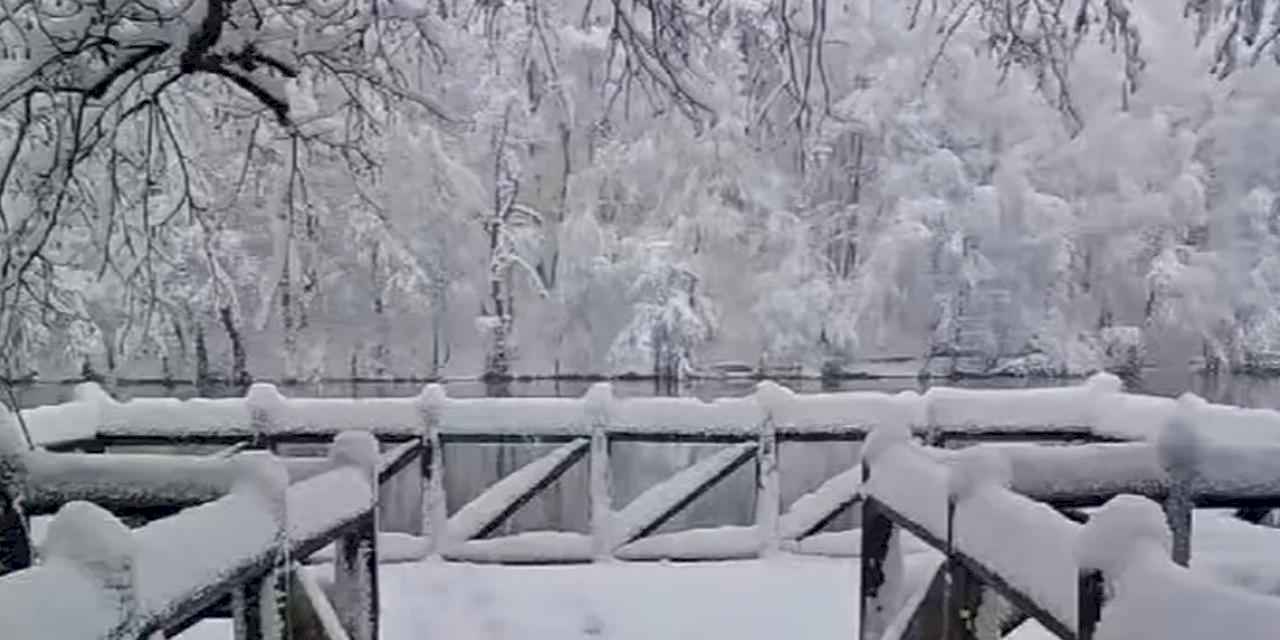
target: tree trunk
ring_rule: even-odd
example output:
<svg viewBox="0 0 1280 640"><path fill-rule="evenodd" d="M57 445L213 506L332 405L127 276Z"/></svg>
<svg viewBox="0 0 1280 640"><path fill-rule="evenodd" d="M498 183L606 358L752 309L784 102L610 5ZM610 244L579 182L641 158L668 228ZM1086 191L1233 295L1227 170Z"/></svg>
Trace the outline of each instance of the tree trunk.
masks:
<svg viewBox="0 0 1280 640"><path fill-rule="evenodd" d="M208 388L211 382L210 377L209 362L207 346L204 327L201 323L196 323L194 340L195 344L195 382L197 389L203 394Z"/></svg>
<svg viewBox="0 0 1280 640"><path fill-rule="evenodd" d="M232 363L229 380L231 384L238 386L247 386L253 381L247 370L247 355L241 332L236 321L235 315L229 306L223 306L218 310L221 323L230 343L232 352Z"/></svg>

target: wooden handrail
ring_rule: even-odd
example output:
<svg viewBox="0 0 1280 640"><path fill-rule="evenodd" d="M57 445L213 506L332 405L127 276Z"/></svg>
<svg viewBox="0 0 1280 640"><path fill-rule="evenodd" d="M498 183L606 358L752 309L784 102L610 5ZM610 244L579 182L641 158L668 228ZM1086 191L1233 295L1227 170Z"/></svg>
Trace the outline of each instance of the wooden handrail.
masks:
<svg viewBox="0 0 1280 640"><path fill-rule="evenodd" d="M349 559L338 571L337 588L346 595L338 615L347 623L353 640L371 640L377 637L376 518L376 477L380 468L414 452L398 449L398 457L363 468L349 466L350 454L335 459L336 469L287 487L287 473L278 459L271 462L279 489L235 489L228 496L158 521L133 533L116 523L117 537L130 543L95 544L93 548L126 555L84 559L83 552L66 548L81 533L61 535L55 531L105 531L94 519L109 521L113 518L100 508L78 501L63 507L51 527L50 537L59 537L46 564L0 577L0 618L6 631L29 629L31 639L65 637L62 627L45 619L27 626L21 621L39 612L20 609L50 597L64 603L63 617L79 618L81 624L98 626L94 638L150 637L153 632L173 632L189 625L206 610L230 598L234 607L245 608L250 624L259 626L256 637L280 638L286 623L287 558L298 558L334 542L344 551L338 555ZM193 527L202 531L212 524L234 522L237 531L205 537L204 546L187 556L170 555L158 545L190 547L192 539L172 540L173 535ZM91 569L81 571L91 585L61 585L59 580L40 578L63 570L67 562L88 562ZM94 617L91 611L76 612L75 606L118 597L130 605L116 608L120 615L113 619ZM40 595L40 588L79 589L86 597L68 603L58 594ZM171 565L184 557L196 559L192 571ZM277 593L275 608L258 604L257 598ZM274 538L261 518L276 519ZM286 516L290 505L306 510L292 518ZM328 499L322 506L314 502L320 492ZM61 524L70 517L89 524ZM110 575L100 575L103 567L116 567ZM376 457L376 442L365 436ZM264 611L280 620L262 620ZM226 557L212 566L209 558ZM136 553L127 549L138 544Z"/></svg>

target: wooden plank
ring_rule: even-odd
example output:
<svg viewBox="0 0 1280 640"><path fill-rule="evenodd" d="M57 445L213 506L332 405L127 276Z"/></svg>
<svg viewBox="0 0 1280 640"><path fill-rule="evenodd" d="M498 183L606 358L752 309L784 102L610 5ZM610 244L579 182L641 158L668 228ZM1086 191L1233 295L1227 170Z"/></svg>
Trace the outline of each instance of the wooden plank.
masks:
<svg viewBox="0 0 1280 640"><path fill-rule="evenodd" d="M888 627L894 614L886 594L881 592L888 580L887 574L891 539L894 533L894 521L882 504L873 500L865 500L862 505L862 533L861 542L859 612L859 640L879 640Z"/></svg>
<svg viewBox="0 0 1280 640"><path fill-rule="evenodd" d="M223 459L230 458L239 453L247 449L251 446L251 442L244 440L208 455L207 457Z"/></svg>
<svg viewBox="0 0 1280 640"><path fill-rule="evenodd" d="M682 431L653 431L647 430L641 431L622 428L608 429L610 440L617 442L627 442L664 444L729 444L745 442L756 440L759 435L756 429L745 429L739 432L724 432L720 431L704 432Z"/></svg>
<svg viewBox="0 0 1280 640"><path fill-rule="evenodd" d="M448 431L442 430L438 432L438 439L444 444L504 444L517 445L562 444L571 442L590 435L589 433L560 433L538 434L521 434L505 432Z"/></svg>
<svg viewBox="0 0 1280 640"><path fill-rule="evenodd" d="M487 490L463 507L449 519L449 537L456 542L489 535L526 503L557 479L569 468L585 456L588 450L589 439L578 439L559 448L540 459L532 462L497 482Z"/></svg>
<svg viewBox="0 0 1280 640"><path fill-rule="evenodd" d="M943 613L945 602L946 576L945 563L939 563L931 578L922 585L919 592L910 597L897 616L909 616L898 635L886 635L883 640L935 640L943 637Z"/></svg>
<svg viewBox="0 0 1280 640"><path fill-rule="evenodd" d="M784 538L802 539L821 531L842 513L860 500L861 469L857 467L850 470L840 473L828 479L812 491L797 499L783 516L780 524L781 534Z"/></svg>
<svg viewBox="0 0 1280 640"><path fill-rule="evenodd" d="M601 428L593 432L590 446L589 471L589 488L590 502L589 506L590 528L593 541L593 555L598 558L606 558L611 550L610 546L613 538L611 527L613 519L613 499L611 490L610 465L611 444L607 432Z"/></svg>
<svg viewBox="0 0 1280 640"><path fill-rule="evenodd" d="M705 458L655 486L649 488L619 512L615 521L615 540L617 547L651 534L712 487L754 457L758 444L754 441L746 441Z"/></svg>
<svg viewBox="0 0 1280 640"><path fill-rule="evenodd" d="M420 455L424 455L424 443L420 440L411 440L398 445L381 455L377 478L379 484L384 484L401 470L408 466L417 459Z"/></svg>
<svg viewBox="0 0 1280 640"><path fill-rule="evenodd" d="M762 552L766 555L776 553L780 544L779 531L781 515L781 484L779 460L778 439L771 420L767 420L762 426L756 453L755 509L756 525L765 543Z"/></svg>
<svg viewBox="0 0 1280 640"><path fill-rule="evenodd" d="M323 591L315 577L301 566L295 563L290 572L291 580L289 617L294 638L313 640L350 640L349 636L343 628L329 598Z"/></svg>

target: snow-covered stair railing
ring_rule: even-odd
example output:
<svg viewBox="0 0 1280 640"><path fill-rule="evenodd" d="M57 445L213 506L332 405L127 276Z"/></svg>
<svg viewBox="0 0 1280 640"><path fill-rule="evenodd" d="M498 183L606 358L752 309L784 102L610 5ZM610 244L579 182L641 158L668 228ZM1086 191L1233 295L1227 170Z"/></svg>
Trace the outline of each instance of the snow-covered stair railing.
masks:
<svg viewBox="0 0 1280 640"><path fill-rule="evenodd" d="M879 639L906 629L965 629L958 637L998 638L1011 618L1010 604L1062 638L1075 638L1077 573L1070 554L1053 553L1055 548L1073 548L1080 527L1050 507L1010 491L1012 468L999 448L978 447L947 455L931 452L914 443L907 428L886 426L874 432L864 448L861 615L860 639ZM904 612L900 539L902 531L909 532L944 554L945 580L936 580L931 588L945 591L934 596L918 595L908 601L921 609ZM925 602L944 603L941 608L924 608Z"/></svg>
<svg viewBox="0 0 1280 640"><path fill-rule="evenodd" d="M232 482L226 495L131 531L105 509L77 500L64 505L51 523L39 564L0 577L0 628L8 638L137 638L176 634L229 597L238 625L254 638L281 639L289 637L291 562L334 542L334 611L352 640L374 640L377 636L376 491L378 472L412 453L402 449L383 459L379 454L377 441L366 431L340 433L330 450L329 470L290 486L286 467L270 452L241 453L224 462L233 465ZM0 441L0 453L12 449Z"/></svg>
<svg viewBox="0 0 1280 640"><path fill-rule="evenodd" d="M1095 514L1080 536L1075 554L1081 570L1079 640L1125 640L1133 638L1160 638L1164 640L1186 640L1223 637L1238 638L1271 638L1280 627L1280 600L1213 582L1174 563L1169 559L1173 540L1159 505L1138 496L1125 495L1116 497Z"/></svg>

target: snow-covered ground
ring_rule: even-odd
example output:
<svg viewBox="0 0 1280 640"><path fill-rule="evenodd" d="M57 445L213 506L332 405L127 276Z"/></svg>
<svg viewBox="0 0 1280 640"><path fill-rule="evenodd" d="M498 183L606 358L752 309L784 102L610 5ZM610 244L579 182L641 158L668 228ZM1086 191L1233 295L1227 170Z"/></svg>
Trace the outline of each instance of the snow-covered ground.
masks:
<svg viewBox="0 0 1280 640"><path fill-rule="evenodd" d="M681 564L635 563L530 567L431 562L382 566L383 636L385 640L415 639L564 640L575 638L607 638L613 640L694 639L774 640L791 637L813 640L846 640L857 635L858 560L784 556L771 560ZM204 621L180 637L184 640L222 640L230 637L230 621ZM328 574L327 566L313 569Z"/></svg>

